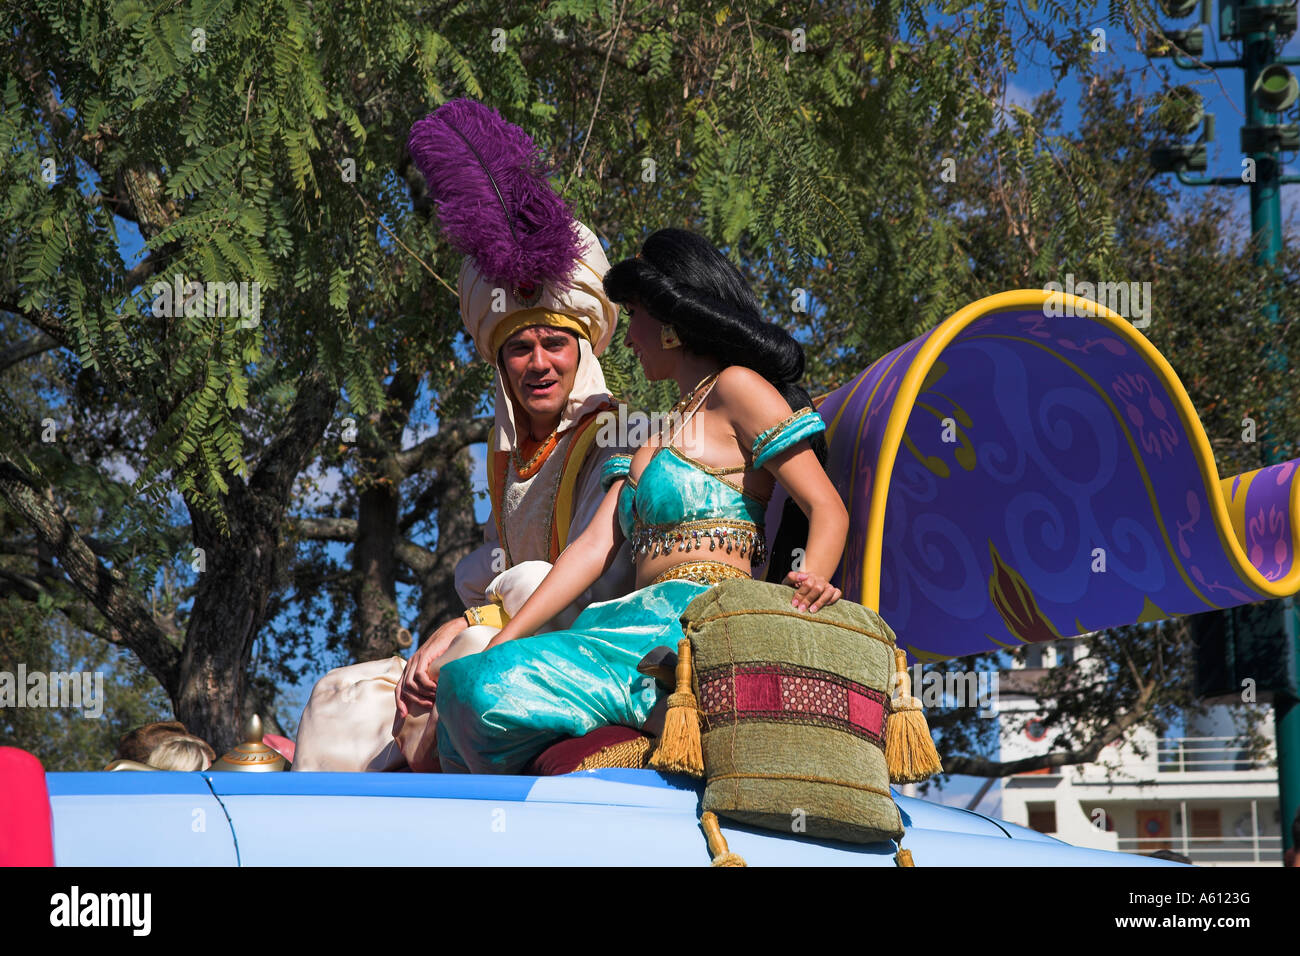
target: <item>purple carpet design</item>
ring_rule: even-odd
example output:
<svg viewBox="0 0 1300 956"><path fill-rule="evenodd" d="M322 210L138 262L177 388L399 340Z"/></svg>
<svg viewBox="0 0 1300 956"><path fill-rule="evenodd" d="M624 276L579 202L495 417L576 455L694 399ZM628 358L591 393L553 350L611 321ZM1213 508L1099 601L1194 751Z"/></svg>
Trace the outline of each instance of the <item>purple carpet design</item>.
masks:
<svg viewBox="0 0 1300 956"><path fill-rule="evenodd" d="M828 425L829 471L850 510L849 542L835 580L846 596L880 612L913 658L938 659L1266 600L1300 591L1300 569L1295 560L1300 502L1297 460L1220 480L1203 427L1172 367L1131 323L1093 303L1094 316L1046 317L1047 291L1020 290L982 299L887 355L820 402L818 410ZM1076 313L1086 312L1085 300L1065 297Z"/></svg>

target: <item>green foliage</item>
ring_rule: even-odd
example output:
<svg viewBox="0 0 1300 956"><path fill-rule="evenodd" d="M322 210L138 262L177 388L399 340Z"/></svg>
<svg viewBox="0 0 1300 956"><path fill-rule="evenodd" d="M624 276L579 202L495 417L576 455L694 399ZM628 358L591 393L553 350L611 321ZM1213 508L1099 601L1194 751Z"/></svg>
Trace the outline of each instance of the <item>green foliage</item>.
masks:
<svg viewBox="0 0 1300 956"><path fill-rule="evenodd" d="M0 746L16 746L36 754L47 771L99 771L112 759L120 737L129 730L157 720L172 719L165 694L154 679L128 654L65 624L51 627L49 602L33 605L12 596L0 600L0 671L16 681L21 664L25 675L75 674L85 689L84 674L93 675L88 686L91 696L78 698L79 706L59 706L55 695L46 690L46 706L7 706L0 709ZM30 687L23 687L18 691L26 696ZM25 703L36 698L24 696Z"/></svg>
<svg viewBox="0 0 1300 956"><path fill-rule="evenodd" d="M412 19L399 9L382 16L360 4L325 15L303 3L239 4L225 0L178 5L103 1L80 6L79 26L70 3L44 2L21 24L4 15L7 36L22 31L22 46L7 45L8 82L2 133L15 153L0 178L7 202L5 242L22 253L5 283L23 309L49 309L68 329L83 367L99 371L155 425L136 484L138 493L159 494L172 488L222 528L229 475L247 476L244 423L251 366L283 361L300 370L323 360L362 415L382 405L382 352L389 352L402 323L387 322L373 329L364 300L413 296L421 278L413 272L395 284L388 264L392 243L379 223L401 219L400 200L377 171L392 166L423 90L433 84L459 95L491 95L471 64L482 52L425 28L420 72L409 70ZM262 312L256 325L241 315L214 315L201 304L159 303L157 291L177 278L209 284L244 283L260 288ZM157 267L140 288L124 288L116 227L105 205L85 202L96 187L127 199ZM70 64L48 90L66 109L51 117L40 85L15 82L35 62ZM41 158L53 158L60 180L50 187L39 178ZM525 91L526 81L497 72L504 87ZM441 20L445 29L467 14L463 6ZM20 442L3 449L33 464ZM355 182L341 174L344 159L356 164ZM398 103L400 120L387 121Z"/></svg>

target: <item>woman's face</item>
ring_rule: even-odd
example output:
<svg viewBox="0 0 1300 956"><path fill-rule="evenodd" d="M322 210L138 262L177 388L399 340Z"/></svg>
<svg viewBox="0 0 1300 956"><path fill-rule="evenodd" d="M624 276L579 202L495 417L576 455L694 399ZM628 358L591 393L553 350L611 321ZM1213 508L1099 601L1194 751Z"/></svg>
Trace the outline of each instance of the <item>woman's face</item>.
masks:
<svg viewBox="0 0 1300 956"><path fill-rule="evenodd" d="M677 359L681 353L681 349L664 349L660 337L663 324L652 317L644 307L634 302L624 307L629 319L624 343L633 350L642 365L646 378L652 381L670 378Z"/></svg>

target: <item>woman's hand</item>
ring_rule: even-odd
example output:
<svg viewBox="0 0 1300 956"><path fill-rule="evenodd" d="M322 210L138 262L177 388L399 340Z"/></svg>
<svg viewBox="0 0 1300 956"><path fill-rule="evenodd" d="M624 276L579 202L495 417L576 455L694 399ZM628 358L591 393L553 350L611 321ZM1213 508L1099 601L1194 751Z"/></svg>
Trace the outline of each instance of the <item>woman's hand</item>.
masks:
<svg viewBox="0 0 1300 956"><path fill-rule="evenodd" d="M842 591L830 584L828 580L819 575L808 572L790 571L787 576L784 583L796 589L791 605L798 609L813 613L838 601L842 596Z"/></svg>
<svg viewBox="0 0 1300 956"><path fill-rule="evenodd" d="M405 718L409 712L409 707L419 704L430 705L434 703L438 674L432 671L432 664L446 652L454 639L469 626L464 616L454 619L441 626L415 651L404 669L401 679L395 689L398 716Z"/></svg>

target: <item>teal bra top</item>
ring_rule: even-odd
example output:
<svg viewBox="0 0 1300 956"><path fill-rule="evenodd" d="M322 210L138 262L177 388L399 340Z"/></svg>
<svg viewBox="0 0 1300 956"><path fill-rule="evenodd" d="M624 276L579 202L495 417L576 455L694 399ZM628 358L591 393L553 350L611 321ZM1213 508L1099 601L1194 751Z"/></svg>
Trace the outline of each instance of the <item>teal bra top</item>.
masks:
<svg viewBox="0 0 1300 956"><path fill-rule="evenodd" d="M626 478L618 499L618 519L624 535L632 542L634 554L657 554L673 549L684 551L703 548L706 542L711 551L721 547L750 555L753 564L760 564L764 558L763 523L767 502L739 489L720 475L747 471L746 467L712 468L687 456L673 445L659 447L635 481L629 475L631 456L614 456L603 465L600 484L607 489L617 478ZM804 408L757 436L753 448L754 469L774 456L825 428L824 421L810 408Z"/></svg>

